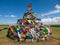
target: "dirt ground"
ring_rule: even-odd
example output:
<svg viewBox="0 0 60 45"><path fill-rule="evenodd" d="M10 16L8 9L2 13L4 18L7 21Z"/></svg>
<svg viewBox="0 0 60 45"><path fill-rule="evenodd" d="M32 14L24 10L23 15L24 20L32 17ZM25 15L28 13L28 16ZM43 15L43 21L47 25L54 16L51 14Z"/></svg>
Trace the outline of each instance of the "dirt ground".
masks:
<svg viewBox="0 0 60 45"><path fill-rule="evenodd" d="M0 32L0 45L60 45L60 27L52 27L52 30L53 34L52 35L49 39L49 40L37 42L24 42L20 43L13 40L6 37L7 30L4 30ZM0 26L0 28L1 28L1 27Z"/></svg>

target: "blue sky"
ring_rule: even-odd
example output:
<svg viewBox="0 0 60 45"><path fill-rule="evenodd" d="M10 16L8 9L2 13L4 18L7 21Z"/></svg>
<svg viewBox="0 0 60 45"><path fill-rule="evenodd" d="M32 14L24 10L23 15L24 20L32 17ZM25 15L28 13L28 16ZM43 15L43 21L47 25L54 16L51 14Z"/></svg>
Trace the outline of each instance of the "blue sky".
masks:
<svg viewBox="0 0 60 45"><path fill-rule="evenodd" d="M43 16L40 16L40 14L44 15L48 15L50 17L54 17L52 18L56 17L60 17L60 0L0 0L0 24L11 23L16 23L17 19L22 18L24 14L24 12L27 12L27 6L30 2L32 4L32 8L31 12L35 12L36 17L41 18L42 19L47 17Z"/></svg>

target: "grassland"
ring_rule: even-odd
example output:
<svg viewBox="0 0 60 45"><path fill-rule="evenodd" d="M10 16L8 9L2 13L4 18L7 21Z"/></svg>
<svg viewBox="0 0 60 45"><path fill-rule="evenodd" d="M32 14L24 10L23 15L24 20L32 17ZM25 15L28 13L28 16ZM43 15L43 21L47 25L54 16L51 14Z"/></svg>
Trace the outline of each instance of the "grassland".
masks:
<svg viewBox="0 0 60 45"><path fill-rule="evenodd" d="M31 42L27 43L23 42L24 43L19 43L6 37L7 31L8 30L2 30L0 33L0 45L60 45L60 27L58 26L59 27L54 26L56 27L52 27L52 35L49 40L37 42ZM5 27L9 27L7 26L0 26L0 29Z"/></svg>

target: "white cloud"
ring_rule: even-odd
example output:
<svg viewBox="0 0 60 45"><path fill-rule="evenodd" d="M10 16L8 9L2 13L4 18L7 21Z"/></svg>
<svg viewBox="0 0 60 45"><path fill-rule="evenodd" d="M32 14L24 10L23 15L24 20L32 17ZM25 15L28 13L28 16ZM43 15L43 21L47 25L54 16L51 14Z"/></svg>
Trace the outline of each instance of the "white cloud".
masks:
<svg viewBox="0 0 60 45"><path fill-rule="evenodd" d="M55 8L60 9L60 5L57 4L55 7Z"/></svg>
<svg viewBox="0 0 60 45"><path fill-rule="evenodd" d="M53 18L47 18L41 19L41 22L44 24L60 24L60 17L55 17Z"/></svg>
<svg viewBox="0 0 60 45"><path fill-rule="evenodd" d="M17 16L13 15L7 15L4 17L9 17L14 18Z"/></svg>
<svg viewBox="0 0 60 45"><path fill-rule="evenodd" d="M52 19L60 20L60 17L55 17Z"/></svg>
<svg viewBox="0 0 60 45"><path fill-rule="evenodd" d="M13 16L13 18L17 16L13 15L11 15L12 18Z"/></svg>
<svg viewBox="0 0 60 45"><path fill-rule="evenodd" d="M39 15L41 16L50 15L51 14L60 13L60 5L57 5L55 6L56 10L53 10L49 12Z"/></svg>
<svg viewBox="0 0 60 45"><path fill-rule="evenodd" d="M43 14L41 14L41 16L53 14L58 13L60 13L60 10L54 10L47 13Z"/></svg>
<svg viewBox="0 0 60 45"><path fill-rule="evenodd" d="M52 18L47 18L41 20L43 21L40 21L44 24L60 24L60 17L56 17ZM57 5L55 6L56 10L53 10L47 13L41 14L40 16L50 15L51 14L60 13L60 5Z"/></svg>

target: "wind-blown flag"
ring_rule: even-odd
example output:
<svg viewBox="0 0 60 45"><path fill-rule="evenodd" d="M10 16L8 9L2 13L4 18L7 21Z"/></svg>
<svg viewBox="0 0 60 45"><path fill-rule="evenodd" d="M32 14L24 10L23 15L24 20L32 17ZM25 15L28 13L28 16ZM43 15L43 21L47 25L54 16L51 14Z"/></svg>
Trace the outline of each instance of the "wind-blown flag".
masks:
<svg viewBox="0 0 60 45"><path fill-rule="evenodd" d="M32 3L28 4L28 11L29 11L32 9L31 6L32 8L31 4Z"/></svg>

